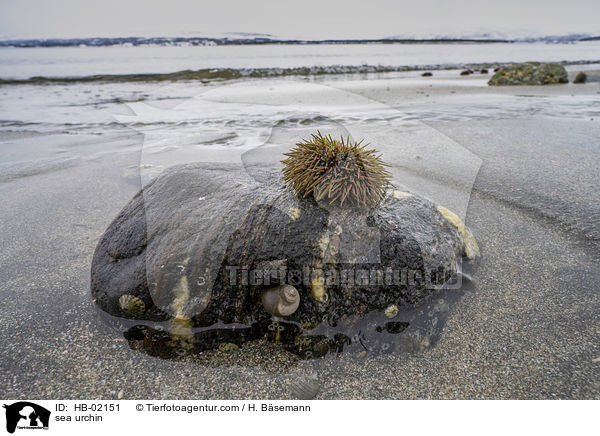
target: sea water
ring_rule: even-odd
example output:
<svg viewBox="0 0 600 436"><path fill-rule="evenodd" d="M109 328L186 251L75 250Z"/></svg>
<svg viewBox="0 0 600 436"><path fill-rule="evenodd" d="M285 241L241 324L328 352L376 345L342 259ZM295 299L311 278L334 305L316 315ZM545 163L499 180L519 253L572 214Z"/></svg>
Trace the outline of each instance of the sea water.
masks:
<svg viewBox="0 0 600 436"><path fill-rule="evenodd" d="M412 69L419 68L430 68L459 67L466 64L491 64L528 61L585 62L600 60L600 41L583 41L559 44L514 42L510 43L443 43L383 44L379 43L363 44L276 44L254 45L182 46L142 45L138 46L120 45L93 47L86 46L50 47L0 47L0 79L27 79L33 77L80 77L109 74L137 75L142 74L170 73L185 70L222 69L248 69L322 67L324 72L334 66L356 67L365 65Z"/></svg>

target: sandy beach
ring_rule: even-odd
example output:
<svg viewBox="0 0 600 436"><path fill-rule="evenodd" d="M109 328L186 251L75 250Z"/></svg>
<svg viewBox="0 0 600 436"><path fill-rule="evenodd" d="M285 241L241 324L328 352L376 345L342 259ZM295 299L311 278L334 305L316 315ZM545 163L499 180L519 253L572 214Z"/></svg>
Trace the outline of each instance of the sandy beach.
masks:
<svg viewBox="0 0 600 436"><path fill-rule="evenodd" d="M108 225L140 187L139 172L144 134L115 123L114 132L95 132L91 121L80 130L67 126L48 132L42 126L34 132L16 128L0 132L3 157L0 178L0 260L0 343L4 352L0 366L1 394L3 398L172 399L294 399L289 383L316 372L321 384L317 399L600 399L600 268L600 196L599 192L600 82L539 87L487 87L488 74L461 77L455 69L424 78L419 71L366 76L332 76L313 80L332 88L364 97L396 110L465 148L481 160L466 206L465 219L481 247L482 259L463 298L454 306L437 344L423 353L403 353L361 357L347 353L304 362L273 344L252 342L233 352L212 351L174 361L157 359L130 348L120 332L101 319L90 299L90 264L96 244ZM99 110L130 116L132 108L114 100L125 96L108 85L97 85L95 93L103 95L93 104L58 108L78 119ZM169 109L203 90L195 82L178 83L175 94L153 86L143 103ZM20 104L18 96L36 93L61 99L61 93L87 92L86 84L69 90L66 85L28 86L0 87L6 102ZM218 149L203 158L237 160L246 148ZM129 91L133 101L144 92L142 85ZM33 106L32 115L44 120L44 111ZM571 79L582 68L568 67Z"/></svg>

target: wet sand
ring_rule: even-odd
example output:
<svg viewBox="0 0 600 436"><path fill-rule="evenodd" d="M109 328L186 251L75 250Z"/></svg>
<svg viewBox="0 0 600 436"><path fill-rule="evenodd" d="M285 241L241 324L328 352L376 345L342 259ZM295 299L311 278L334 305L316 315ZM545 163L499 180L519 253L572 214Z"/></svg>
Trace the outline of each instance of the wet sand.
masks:
<svg viewBox="0 0 600 436"><path fill-rule="evenodd" d="M130 349L121 334L98 318L89 297L89 271L93 251L102 232L138 189L130 168L138 166L141 135L134 133L98 137L1 134L2 152L48 160L46 165L18 166L0 182L0 262L0 343L3 350L0 368L0 397L9 398L63 399L68 398L136 398L189 399L294 398L289 382L316 371L322 383L317 399L385 398L402 399L425 398L600 398L600 245L599 226L600 137L599 84L496 89L472 85L481 78L476 75L447 83L425 82L417 77L414 84L389 80L328 82L333 86L357 92L410 113L483 159L470 200L466 222L478 240L483 257L475 273L472 289L455 305L436 347L419 354L392 354L359 358L347 354L300 362L274 345L253 342L230 354L216 351L178 361L161 360ZM54 159L65 149L78 150L57 165Z"/></svg>

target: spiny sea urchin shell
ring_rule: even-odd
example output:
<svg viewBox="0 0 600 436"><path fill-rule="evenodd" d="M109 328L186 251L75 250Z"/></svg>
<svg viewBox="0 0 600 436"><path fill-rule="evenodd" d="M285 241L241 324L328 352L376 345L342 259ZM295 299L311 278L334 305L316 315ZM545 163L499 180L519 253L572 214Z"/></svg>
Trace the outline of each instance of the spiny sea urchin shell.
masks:
<svg viewBox="0 0 600 436"><path fill-rule="evenodd" d="M119 299L119 306L122 312L125 314L136 318L142 316L146 310L144 302L139 298L129 294L123 294Z"/></svg>
<svg viewBox="0 0 600 436"><path fill-rule="evenodd" d="M318 132L307 139L300 142L290 152L283 154L288 157L281 162L285 165L282 178L286 185L290 186L298 196L305 197L312 193L317 201L326 200L335 205L342 206L346 203L355 206L373 206L383 199L386 188L390 183L391 175L385 168L385 164L376 150L365 148L369 144L361 145L362 141L353 144L349 138L332 139L331 135L325 136Z"/></svg>

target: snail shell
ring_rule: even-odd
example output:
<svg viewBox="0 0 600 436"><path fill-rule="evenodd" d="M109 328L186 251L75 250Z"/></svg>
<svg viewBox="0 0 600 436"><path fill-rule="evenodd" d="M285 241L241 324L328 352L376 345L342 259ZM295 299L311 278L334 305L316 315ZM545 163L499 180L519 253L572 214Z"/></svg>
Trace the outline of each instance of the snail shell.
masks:
<svg viewBox="0 0 600 436"><path fill-rule="evenodd" d="M146 310L144 302L139 298L129 294L123 294L119 299L119 306L121 310L125 315L135 317L139 317L143 315Z"/></svg>
<svg viewBox="0 0 600 436"><path fill-rule="evenodd" d="M301 376L297 378L290 383L290 390L293 396L298 399L303 400L311 400L316 397L320 390L320 383L316 374L313 374L307 377L305 376L303 377Z"/></svg>
<svg viewBox="0 0 600 436"><path fill-rule="evenodd" d="M274 316L283 317L291 315L298 309L300 302L300 295L295 287L287 284L279 286L272 287L263 292L261 300L264 308L269 313Z"/></svg>
<svg viewBox="0 0 600 436"><path fill-rule="evenodd" d="M220 351L224 353L231 353L235 352L239 350L239 348L236 344L232 343L220 343L218 347L219 351Z"/></svg>

